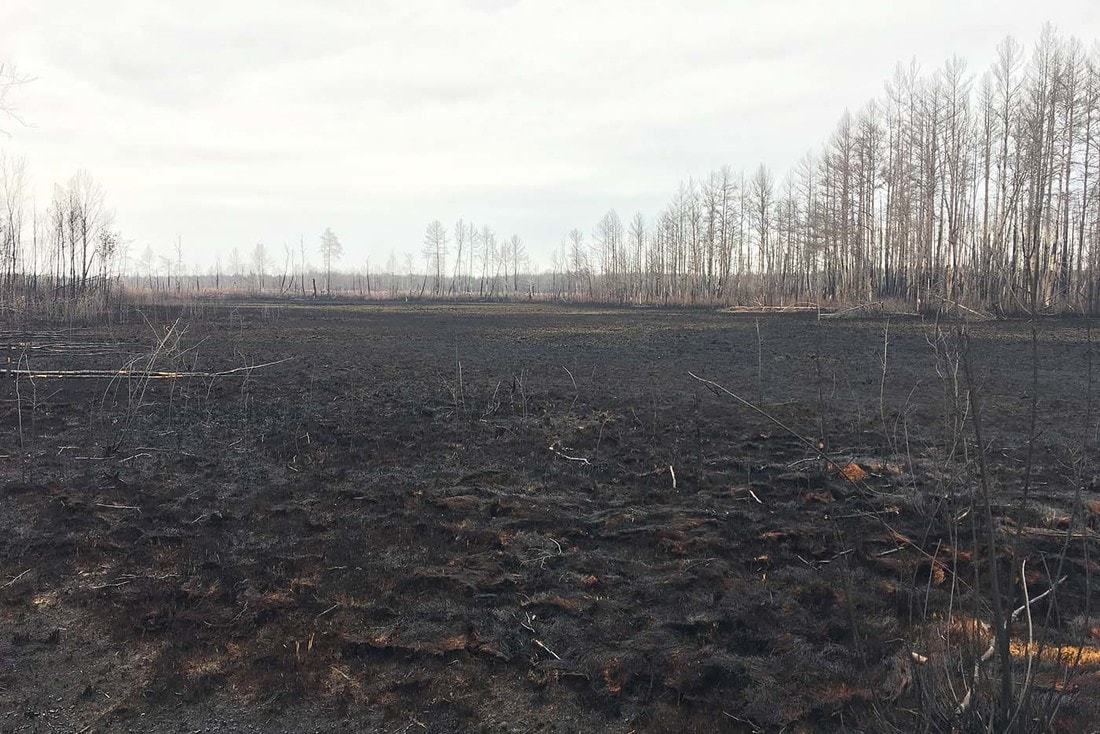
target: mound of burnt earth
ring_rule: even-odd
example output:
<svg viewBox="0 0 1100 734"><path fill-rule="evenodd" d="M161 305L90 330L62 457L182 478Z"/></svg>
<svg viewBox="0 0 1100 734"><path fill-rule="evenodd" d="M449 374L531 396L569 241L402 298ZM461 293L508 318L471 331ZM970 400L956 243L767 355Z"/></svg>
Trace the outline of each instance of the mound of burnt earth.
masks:
<svg viewBox="0 0 1100 734"><path fill-rule="evenodd" d="M4 377L0 471L0 731L622 731L888 730L970 728L994 709L1000 659L982 660L991 640L990 556L980 466L985 462L1004 613L1011 616L1010 674L1031 727L1072 730L1097 715L1100 628L1089 611L1100 507L1082 437L1090 421L1084 330L1072 321L1043 325L1036 440L1028 441L1033 384L1026 324L981 324L971 329L972 380L967 384L951 332L918 322L841 321L782 315L752 315L499 306L224 308L190 318L162 312L109 328L0 334L0 343L26 371ZM980 399L985 437L980 451L970 424ZM711 382L765 410L757 413Z"/></svg>

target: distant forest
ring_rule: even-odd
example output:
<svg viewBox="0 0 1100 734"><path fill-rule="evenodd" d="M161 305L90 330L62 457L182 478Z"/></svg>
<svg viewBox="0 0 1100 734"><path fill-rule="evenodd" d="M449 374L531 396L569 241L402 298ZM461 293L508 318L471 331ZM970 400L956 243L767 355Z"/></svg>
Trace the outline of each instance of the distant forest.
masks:
<svg viewBox="0 0 1100 734"><path fill-rule="evenodd" d="M1048 25L1030 50L1010 38L1000 43L992 67L975 74L957 57L928 72L913 64L897 66L882 95L854 113L846 112L819 150L779 176L762 166L744 173L725 166L705 178L683 182L663 211L623 219L612 209L588 232L573 228L541 268L533 265L519 236L497 236L490 228L462 222L449 227L435 220L428 227L418 253L341 271L339 239L327 229L320 242L321 267L309 264L304 242L275 253L262 246L206 269L187 268L182 243L167 257L146 249L134 258L105 205L103 192L85 172L58 188L44 212L28 200L23 162L7 158L0 167L0 257L3 263L1 303L6 310L28 310L73 301L100 303L129 290L169 293L251 292L276 296L317 296L535 298L649 304L839 305L880 301L922 311L961 306L998 313L1100 310L1100 46L1062 37ZM0 69L0 100L22 80Z"/></svg>

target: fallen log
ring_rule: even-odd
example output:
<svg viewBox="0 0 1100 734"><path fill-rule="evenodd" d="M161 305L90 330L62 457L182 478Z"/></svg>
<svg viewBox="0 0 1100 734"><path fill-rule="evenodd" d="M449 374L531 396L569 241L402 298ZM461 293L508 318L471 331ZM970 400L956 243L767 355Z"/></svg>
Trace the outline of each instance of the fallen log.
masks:
<svg viewBox="0 0 1100 734"><path fill-rule="evenodd" d="M158 371L135 369L94 369L70 370L0 369L0 375L15 377L27 377L33 379L114 379L119 377L149 379L207 378L248 374L255 370L274 366L297 358L290 357L281 360L215 372L193 371Z"/></svg>

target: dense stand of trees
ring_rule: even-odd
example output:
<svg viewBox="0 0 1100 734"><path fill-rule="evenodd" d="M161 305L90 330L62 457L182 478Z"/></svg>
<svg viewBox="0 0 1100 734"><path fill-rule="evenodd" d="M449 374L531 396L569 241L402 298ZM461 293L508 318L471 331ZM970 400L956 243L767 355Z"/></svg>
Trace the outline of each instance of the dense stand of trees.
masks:
<svg viewBox="0 0 1100 734"><path fill-rule="evenodd" d="M124 242L114 225L101 186L89 175L81 170L63 185L57 185L47 208L41 212L29 197L25 161L0 156L0 258L2 265L0 276L0 310L18 312L65 307L76 304L83 310L94 311L102 308L116 291Z"/></svg>
<svg viewBox="0 0 1100 734"><path fill-rule="evenodd" d="M495 297L519 292L522 272L524 285L531 286L530 263L523 240L515 233L509 238L500 237L488 226L478 227L461 219L454 225L452 238L443 223L437 219L429 224L424 237L425 277L419 292L436 296L473 295ZM454 258L450 267L447 259L452 253ZM390 267L389 274L396 274L396 267Z"/></svg>
<svg viewBox="0 0 1100 734"><path fill-rule="evenodd" d="M570 233L554 256L555 292L566 296L628 302L751 302L776 303L896 299L923 309L947 301L1013 312L1055 307L1097 309L1100 298L1100 135L1100 48L1061 38L1047 27L1030 53L1009 38L999 46L994 66L975 77L958 58L926 74L913 65L898 66L883 95L854 114L845 113L823 147L778 180L763 166L745 175L723 167L705 179L683 183L667 207L648 223L640 214L625 224L613 210L600 220L587 243L579 230Z"/></svg>
<svg viewBox="0 0 1100 734"><path fill-rule="evenodd" d="M101 186L86 171L80 171L63 184L55 185L52 197L45 210L40 210L31 197L26 162L22 159L9 156L0 149L0 313L23 313L41 310L68 313L101 311L117 290L119 266L125 244L116 229ZM9 100L13 90L29 80L7 65L0 63L0 135L6 134L6 124L19 120Z"/></svg>

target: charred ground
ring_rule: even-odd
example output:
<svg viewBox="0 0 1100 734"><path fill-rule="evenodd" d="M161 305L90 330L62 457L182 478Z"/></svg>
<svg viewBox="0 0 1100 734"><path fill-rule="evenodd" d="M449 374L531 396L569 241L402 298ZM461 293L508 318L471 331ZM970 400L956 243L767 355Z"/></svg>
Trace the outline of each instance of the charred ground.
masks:
<svg viewBox="0 0 1100 734"><path fill-rule="evenodd" d="M816 316L502 305L308 306L241 305L180 310L149 309L119 325L3 332L9 370L146 368L153 345L162 345L152 369L197 373L180 379L4 377L0 407L0 731L341 730L349 724L378 731L731 731L900 727L949 710L968 668L988 643L983 556L974 552L975 451L951 326L914 319L818 320ZM1020 503L1028 451L1032 343L1027 322L969 324L975 391L981 398L1006 578L1027 558L1025 578L1032 597L1066 575L1056 592L1032 607L1035 633L1082 657L1070 675L1037 662L1036 695L1071 693L1057 714L1070 729L1090 716L1098 687L1097 630L1086 605L1096 554L1096 495L1087 451L1088 345L1083 321L1044 322L1039 333L1039 407L1029 502ZM852 483L778 426L691 378L689 371L764 405L775 418L869 474ZM211 373L274 362L254 370L211 377ZM1010 606L1021 604L1023 584L1013 585Z"/></svg>

